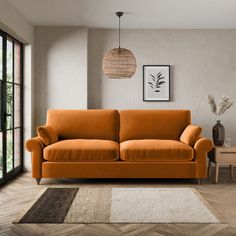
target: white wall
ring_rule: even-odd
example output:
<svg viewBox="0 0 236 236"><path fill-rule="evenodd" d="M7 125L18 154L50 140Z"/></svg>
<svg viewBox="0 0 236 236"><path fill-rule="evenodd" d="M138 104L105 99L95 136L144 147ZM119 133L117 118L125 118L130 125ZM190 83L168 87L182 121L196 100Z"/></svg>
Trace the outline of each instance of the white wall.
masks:
<svg viewBox="0 0 236 236"><path fill-rule="evenodd" d="M101 65L104 54L112 48L117 47L118 35L117 30L103 30L95 29L89 30L88 63L89 61L88 82L88 108L95 108L136 109L191 109L193 123L201 125L204 129L204 135L211 137L211 131L212 127L215 123L216 117L210 113L207 98L208 93L211 93L218 98L223 94L228 95L236 102L236 30L121 30L121 46L132 50L136 57L137 61L137 70L135 75L131 79L117 80L106 79L103 74ZM151 65L166 64L171 65L171 102L143 102L143 86L142 65ZM226 136L233 138L233 144L236 144L236 103L232 108L232 109L226 112L222 118L222 122L226 129Z"/></svg>
<svg viewBox="0 0 236 236"><path fill-rule="evenodd" d="M35 127L41 124L44 124L46 120L46 113L47 109L87 109L87 35L88 29L76 27L36 27L35 34L35 80L35 104L34 122Z"/></svg>
<svg viewBox="0 0 236 236"><path fill-rule="evenodd" d="M0 29L15 37L20 41L24 43L24 142L32 136L32 124L33 104L34 82L34 29L33 25L24 18L24 16L19 13L15 8L11 6L7 0L0 0ZM30 170L31 168L30 159L31 161L30 154L24 149L24 170Z"/></svg>

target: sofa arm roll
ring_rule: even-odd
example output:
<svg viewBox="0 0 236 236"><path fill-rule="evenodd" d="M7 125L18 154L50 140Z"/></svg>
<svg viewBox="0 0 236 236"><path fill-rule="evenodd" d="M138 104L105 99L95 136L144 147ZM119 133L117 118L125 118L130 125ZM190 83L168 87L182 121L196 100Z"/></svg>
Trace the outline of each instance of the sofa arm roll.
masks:
<svg viewBox="0 0 236 236"><path fill-rule="evenodd" d="M213 147L213 143L212 140L211 140L207 138L199 138L196 142L194 146L194 149L197 151L202 151L207 152L211 151Z"/></svg>
<svg viewBox="0 0 236 236"><path fill-rule="evenodd" d="M41 178L42 174L42 168L43 156L43 152L44 146L40 138L39 137L35 137L35 138L30 139L26 141L26 149L31 152L32 171L32 177L35 178Z"/></svg>
<svg viewBox="0 0 236 236"><path fill-rule="evenodd" d="M198 139L194 146L194 150L195 160L197 164L197 177L200 178L206 178L207 176L207 170L206 166L207 154L213 148L213 144L211 140L206 138L201 138L199 139Z"/></svg>
<svg viewBox="0 0 236 236"><path fill-rule="evenodd" d="M44 148L44 146L40 138L39 137L36 137L32 138L26 141L26 149L30 152L31 152L39 148L42 149Z"/></svg>

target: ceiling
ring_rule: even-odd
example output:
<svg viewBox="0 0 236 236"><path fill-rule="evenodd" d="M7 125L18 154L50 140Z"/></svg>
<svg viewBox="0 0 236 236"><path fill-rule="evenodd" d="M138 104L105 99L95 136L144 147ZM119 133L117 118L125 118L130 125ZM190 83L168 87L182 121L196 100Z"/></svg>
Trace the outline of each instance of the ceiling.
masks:
<svg viewBox="0 0 236 236"><path fill-rule="evenodd" d="M162 29L167 28L171 29L190 28L236 28L236 0L7 0L32 23L37 26L84 26L92 28L117 28L118 20L114 13L117 11L123 11L126 13L122 18L121 24L122 28Z"/></svg>

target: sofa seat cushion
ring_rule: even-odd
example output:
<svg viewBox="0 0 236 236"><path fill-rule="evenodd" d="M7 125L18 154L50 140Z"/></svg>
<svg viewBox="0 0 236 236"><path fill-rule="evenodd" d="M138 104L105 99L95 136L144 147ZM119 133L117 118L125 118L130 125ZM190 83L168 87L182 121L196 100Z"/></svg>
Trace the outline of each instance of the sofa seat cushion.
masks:
<svg viewBox="0 0 236 236"><path fill-rule="evenodd" d="M65 161L67 162L70 161L74 162L79 161L116 161L119 157L119 144L116 142L108 140L86 139L71 139L67 140L63 140L46 147L44 150L44 159L48 161L58 162Z"/></svg>
<svg viewBox="0 0 236 236"><path fill-rule="evenodd" d="M120 158L124 161L189 161L193 159L194 155L193 148L179 141L171 140L146 139L144 140L131 140L120 143Z"/></svg>

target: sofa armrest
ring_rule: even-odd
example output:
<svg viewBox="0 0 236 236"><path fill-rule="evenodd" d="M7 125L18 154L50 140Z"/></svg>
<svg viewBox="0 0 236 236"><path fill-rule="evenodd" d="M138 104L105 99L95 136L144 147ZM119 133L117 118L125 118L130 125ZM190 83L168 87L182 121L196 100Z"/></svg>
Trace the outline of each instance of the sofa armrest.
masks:
<svg viewBox="0 0 236 236"><path fill-rule="evenodd" d="M26 143L26 149L30 152L31 152L37 149L38 148L39 148L43 149L44 147L44 145L39 137L38 136L27 140Z"/></svg>
<svg viewBox="0 0 236 236"><path fill-rule="evenodd" d="M213 146L213 144L211 140L206 138L199 138L194 145L194 152L195 160L197 164L197 168L198 178L206 178L207 176L206 162L207 158L207 153L212 150Z"/></svg>
<svg viewBox="0 0 236 236"><path fill-rule="evenodd" d="M212 140L211 140L207 138L202 138L202 137L198 139L194 145L194 149L199 151L203 151L207 152L211 151L213 147L213 143Z"/></svg>
<svg viewBox="0 0 236 236"><path fill-rule="evenodd" d="M42 174L42 170L43 154L44 145L39 137L35 137L26 141L26 149L30 152L31 152L32 171L32 177L35 178L41 178Z"/></svg>

